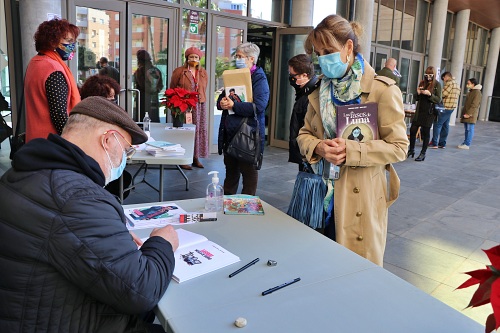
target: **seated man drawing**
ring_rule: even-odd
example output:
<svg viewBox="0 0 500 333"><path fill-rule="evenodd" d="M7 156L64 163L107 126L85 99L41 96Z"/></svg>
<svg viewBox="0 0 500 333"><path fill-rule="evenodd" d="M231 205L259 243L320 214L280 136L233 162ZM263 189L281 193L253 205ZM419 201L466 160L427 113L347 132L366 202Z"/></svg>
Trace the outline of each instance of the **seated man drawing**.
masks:
<svg viewBox="0 0 500 333"><path fill-rule="evenodd" d="M176 231L170 226L153 230L148 240L138 249L141 241L127 230L123 210L118 201L103 186L119 177L125 166L126 159L135 151L132 145L147 141L147 136L132 120L124 110L105 98L94 96L85 99L74 107L61 135L50 134L47 139L33 139L18 151L13 158L12 167L0 178L0 266L2 270L0 281L0 332L162 332L163 328L150 323L154 317L151 312L166 291L173 273L175 262L173 253L179 245Z"/></svg>

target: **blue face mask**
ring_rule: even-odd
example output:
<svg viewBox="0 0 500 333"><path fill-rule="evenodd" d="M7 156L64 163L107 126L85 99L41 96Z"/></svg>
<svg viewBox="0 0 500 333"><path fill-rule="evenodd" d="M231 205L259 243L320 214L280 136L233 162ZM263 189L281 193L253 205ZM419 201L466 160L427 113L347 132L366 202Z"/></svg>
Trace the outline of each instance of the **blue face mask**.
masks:
<svg viewBox="0 0 500 333"><path fill-rule="evenodd" d="M348 62L343 63L340 57L340 52L332 53L318 57L319 63L323 74L327 77L333 79L338 79L344 76L347 70Z"/></svg>
<svg viewBox="0 0 500 333"><path fill-rule="evenodd" d="M241 68L245 68L247 67L246 63L245 58L238 58L240 59L236 59L235 62L236 68L241 69Z"/></svg>
<svg viewBox="0 0 500 333"><path fill-rule="evenodd" d="M67 60L72 58L71 55L75 49L76 45L76 43L67 44L63 43L61 43L57 49L56 47L56 52L61 56L62 60Z"/></svg>
<svg viewBox="0 0 500 333"><path fill-rule="evenodd" d="M126 162L127 158L125 151L124 153L123 151L122 158L120 165L117 167L113 167L111 163L112 168L111 169L111 173L110 177L109 182L111 182L119 178L122 174L126 166Z"/></svg>

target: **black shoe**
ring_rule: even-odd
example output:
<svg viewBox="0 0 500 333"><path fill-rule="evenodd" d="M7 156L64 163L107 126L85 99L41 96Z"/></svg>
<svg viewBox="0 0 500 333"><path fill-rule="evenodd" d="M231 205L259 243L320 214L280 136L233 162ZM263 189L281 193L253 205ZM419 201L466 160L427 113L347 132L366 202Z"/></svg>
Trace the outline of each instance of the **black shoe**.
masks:
<svg viewBox="0 0 500 333"><path fill-rule="evenodd" d="M415 151L413 150L409 150L407 154L407 158L412 157L414 157Z"/></svg>
<svg viewBox="0 0 500 333"><path fill-rule="evenodd" d="M415 157L415 161L424 161L425 159L425 153L420 153L420 154L416 159Z"/></svg>

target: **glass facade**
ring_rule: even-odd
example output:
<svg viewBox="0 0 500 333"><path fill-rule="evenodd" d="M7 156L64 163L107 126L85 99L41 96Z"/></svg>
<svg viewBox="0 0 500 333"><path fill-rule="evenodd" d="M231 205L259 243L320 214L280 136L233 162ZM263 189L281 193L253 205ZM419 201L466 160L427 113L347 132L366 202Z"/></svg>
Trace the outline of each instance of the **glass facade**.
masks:
<svg viewBox="0 0 500 333"><path fill-rule="evenodd" d="M168 86L170 72L184 62L184 49L196 45L203 53L201 63L210 73L209 94L217 94L221 87L221 74L223 70L234 66L232 58L236 45L244 41L254 42L262 49L258 65L262 66L268 76L271 89L271 99L276 99L287 107L276 109L268 108L268 119L277 119L272 132L278 141L287 141L289 114L289 106L293 104L293 92L282 74L287 59L296 54L303 52L302 40L304 36L277 36L277 28L286 28L291 22L294 3L305 0L112 0L102 1L102 6L111 8L92 8L87 3L97 3L90 0L72 0L73 8L67 8L69 12L74 11L74 19L82 30L77 51L76 66L78 82L83 83L87 77L96 73L99 68L98 59L104 55L123 75L120 83L125 90L133 87L128 80L137 68L136 51L140 49L147 50L163 74L164 86ZM432 0L373 0L371 64L377 70L382 68L390 56L398 60L398 69L402 75L400 89L407 95L413 94L425 67L432 26ZM463 77L477 77L482 80L487 55L490 32L476 24L470 22L466 42ZM453 56L453 44L455 37L455 14L447 12L441 67L441 71L449 69ZM8 98L10 94L8 63L5 34L7 29L0 29L0 92ZM354 7L357 0L336 0L336 13L351 20L355 19ZM215 145L217 140L218 111L210 109L211 144ZM291 52L284 52L278 62L274 54L285 51L277 48L289 44ZM0 27L5 25L5 14L1 13ZM22 74L16 74L16 78L22 82ZM208 107L215 108L214 99ZM149 8L145 11L134 8ZM3 9L4 0L0 0ZM132 100L136 97L126 97Z"/></svg>

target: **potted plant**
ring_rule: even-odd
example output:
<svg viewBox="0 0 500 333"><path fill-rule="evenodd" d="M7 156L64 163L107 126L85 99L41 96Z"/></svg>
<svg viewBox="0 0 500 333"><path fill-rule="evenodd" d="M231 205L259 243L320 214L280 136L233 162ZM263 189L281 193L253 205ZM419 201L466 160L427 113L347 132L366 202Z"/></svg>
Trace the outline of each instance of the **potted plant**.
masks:
<svg viewBox="0 0 500 333"><path fill-rule="evenodd" d="M499 328L500 326L500 280L498 279L500 276L500 245L499 245L484 251L492 264L486 266L486 268L468 272L465 273L471 276L471 277L457 288L458 289L466 288L476 284L480 284L477 290L473 295L467 307L476 307L490 303L493 309L493 313L488 316L485 325L485 332L489 333Z"/></svg>
<svg viewBox="0 0 500 333"><path fill-rule="evenodd" d="M165 92L165 98L161 100L161 105L166 106L166 108L170 110L173 118L173 127L182 127L185 120L185 116L186 112L191 112L192 108L196 107L199 100L199 93L191 91L181 88L174 88L172 89L167 89Z"/></svg>

